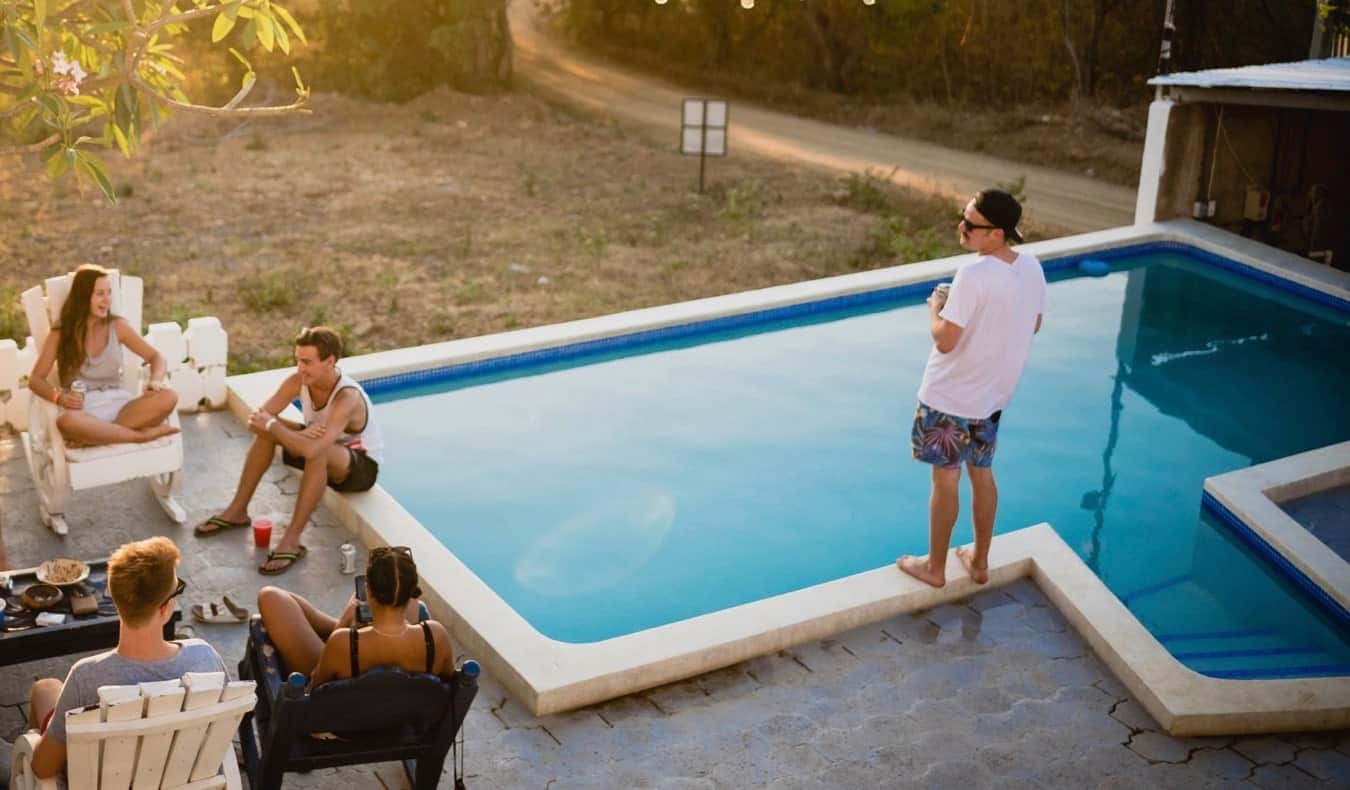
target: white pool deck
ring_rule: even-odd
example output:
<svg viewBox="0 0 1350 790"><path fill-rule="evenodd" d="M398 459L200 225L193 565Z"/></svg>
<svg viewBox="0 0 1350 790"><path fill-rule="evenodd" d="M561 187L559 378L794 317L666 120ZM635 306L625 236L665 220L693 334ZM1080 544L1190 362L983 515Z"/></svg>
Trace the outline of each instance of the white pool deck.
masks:
<svg viewBox="0 0 1350 790"><path fill-rule="evenodd" d="M771 598L596 643L572 644L548 639L533 628L379 486L354 496L329 493L324 503L369 545L409 545L418 557L432 609L452 625L453 635L535 716L566 711L684 679L863 625L967 597L977 589L952 558L946 587L936 591L898 572L889 561L877 569ZM1346 728L1350 725L1350 681L1344 678L1269 680L1221 680L1203 676L1181 665L1161 646L1046 523L995 536L991 560L991 588L1026 578L1033 580L1165 731L1174 735L1211 735ZM343 359L344 372L363 379L433 368L948 277L968 256L956 257L523 330ZM1350 299L1350 275L1187 219L1099 232L1025 245L1024 249L1046 259L1153 241L1178 241L1345 299ZM230 378L230 408L241 419L269 397L288 369ZM1334 466L1350 467L1345 446L1328 449ZM1276 547L1299 555L1308 544L1288 539Z"/></svg>

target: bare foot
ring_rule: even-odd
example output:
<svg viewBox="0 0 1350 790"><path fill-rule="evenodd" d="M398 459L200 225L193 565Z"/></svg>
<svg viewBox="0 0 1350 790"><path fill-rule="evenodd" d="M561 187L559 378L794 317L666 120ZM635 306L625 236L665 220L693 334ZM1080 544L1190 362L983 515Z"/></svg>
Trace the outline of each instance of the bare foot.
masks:
<svg viewBox="0 0 1350 790"><path fill-rule="evenodd" d="M989 581L987 561L983 567L977 567L975 561L973 551L968 547L964 547L955 548L955 553L970 576L977 584L985 584Z"/></svg>
<svg viewBox="0 0 1350 790"><path fill-rule="evenodd" d="M942 588L945 584L945 572L931 570L926 559L908 555L902 555L896 562L898 568L903 572L933 587Z"/></svg>
<svg viewBox="0 0 1350 790"><path fill-rule="evenodd" d="M180 432L180 428L166 424L146 428L140 431L138 441L143 442L153 441L160 438L178 433Z"/></svg>

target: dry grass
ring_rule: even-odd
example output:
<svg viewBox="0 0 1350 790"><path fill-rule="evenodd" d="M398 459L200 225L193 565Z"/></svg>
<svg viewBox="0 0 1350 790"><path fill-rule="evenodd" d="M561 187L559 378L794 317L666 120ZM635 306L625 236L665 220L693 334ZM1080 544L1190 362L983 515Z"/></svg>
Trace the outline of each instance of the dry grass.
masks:
<svg viewBox="0 0 1350 790"><path fill-rule="evenodd" d="M0 329L20 326L12 294L86 260L146 277L146 321L182 320L192 315L217 314L229 332L233 373L287 362L290 338L302 324L325 322L343 328L353 352L378 350L537 325L895 264L906 251L928 257L956 252L951 224L954 207L855 175L852 180L744 157L710 163L708 193L696 195L696 164L673 153L668 143L616 124L573 116L522 93L484 99L441 90L399 107L319 96L314 116L229 129L180 119L135 160L113 162L113 179L125 198L115 207L65 181L51 185L33 166L10 159L0 171L0 297Z"/></svg>

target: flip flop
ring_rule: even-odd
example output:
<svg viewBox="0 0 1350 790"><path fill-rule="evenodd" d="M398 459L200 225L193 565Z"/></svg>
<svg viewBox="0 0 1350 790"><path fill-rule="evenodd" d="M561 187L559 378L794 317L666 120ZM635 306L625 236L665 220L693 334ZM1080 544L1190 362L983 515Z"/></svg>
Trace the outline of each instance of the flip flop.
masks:
<svg viewBox="0 0 1350 790"><path fill-rule="evenodd" d="M231 522L218 516L213 516L194 528L194 534L199 537L205 537L228 531L229 530L251 526L251 519L247 519L241 522ZM209 529L202 529L209 526L213 528Z"/></svg>
<svg viewBox="0 0 1350 790"><path fill-rule="evenodd" d="M278 551L271 551L263 565L257 567L260 574L272 576L279 575L287 571L298 561L304 558L307 554L307 548L302 544L296 552ZM266 563L275 560L286 561L286 565L276 569L270 570L266 568Z"/></svg>
<svg viewBox="0 0 1350 790"><path fill-rule="evenodd" d="M201 604L196 604L191 607L191 613L196 622L211 624L235 624L245 622L247 618L247 611L236 606L220 606L214 602L210 602L205 609Z"/></svg>

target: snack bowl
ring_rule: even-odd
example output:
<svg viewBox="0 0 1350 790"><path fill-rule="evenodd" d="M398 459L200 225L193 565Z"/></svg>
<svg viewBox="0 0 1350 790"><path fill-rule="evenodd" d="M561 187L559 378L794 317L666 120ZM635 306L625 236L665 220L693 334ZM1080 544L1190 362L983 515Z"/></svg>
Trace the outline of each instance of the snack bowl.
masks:
<svg viewBox="0 0 1350 790"><path fill-rule="evenodd" d="M60 558L45 561L38 566L35 575L39 582L50 585L65 586L76 584L88 578L90 571L88 564L76 559Z"/></svg>
<svg viewBox="0 0 1350 790"><path fill-rule="evenodd" d="M33 611L43 611L56 605L65 597L60 587L50 584L40 583L29 586L20 596L24 606Z"/></svg>

